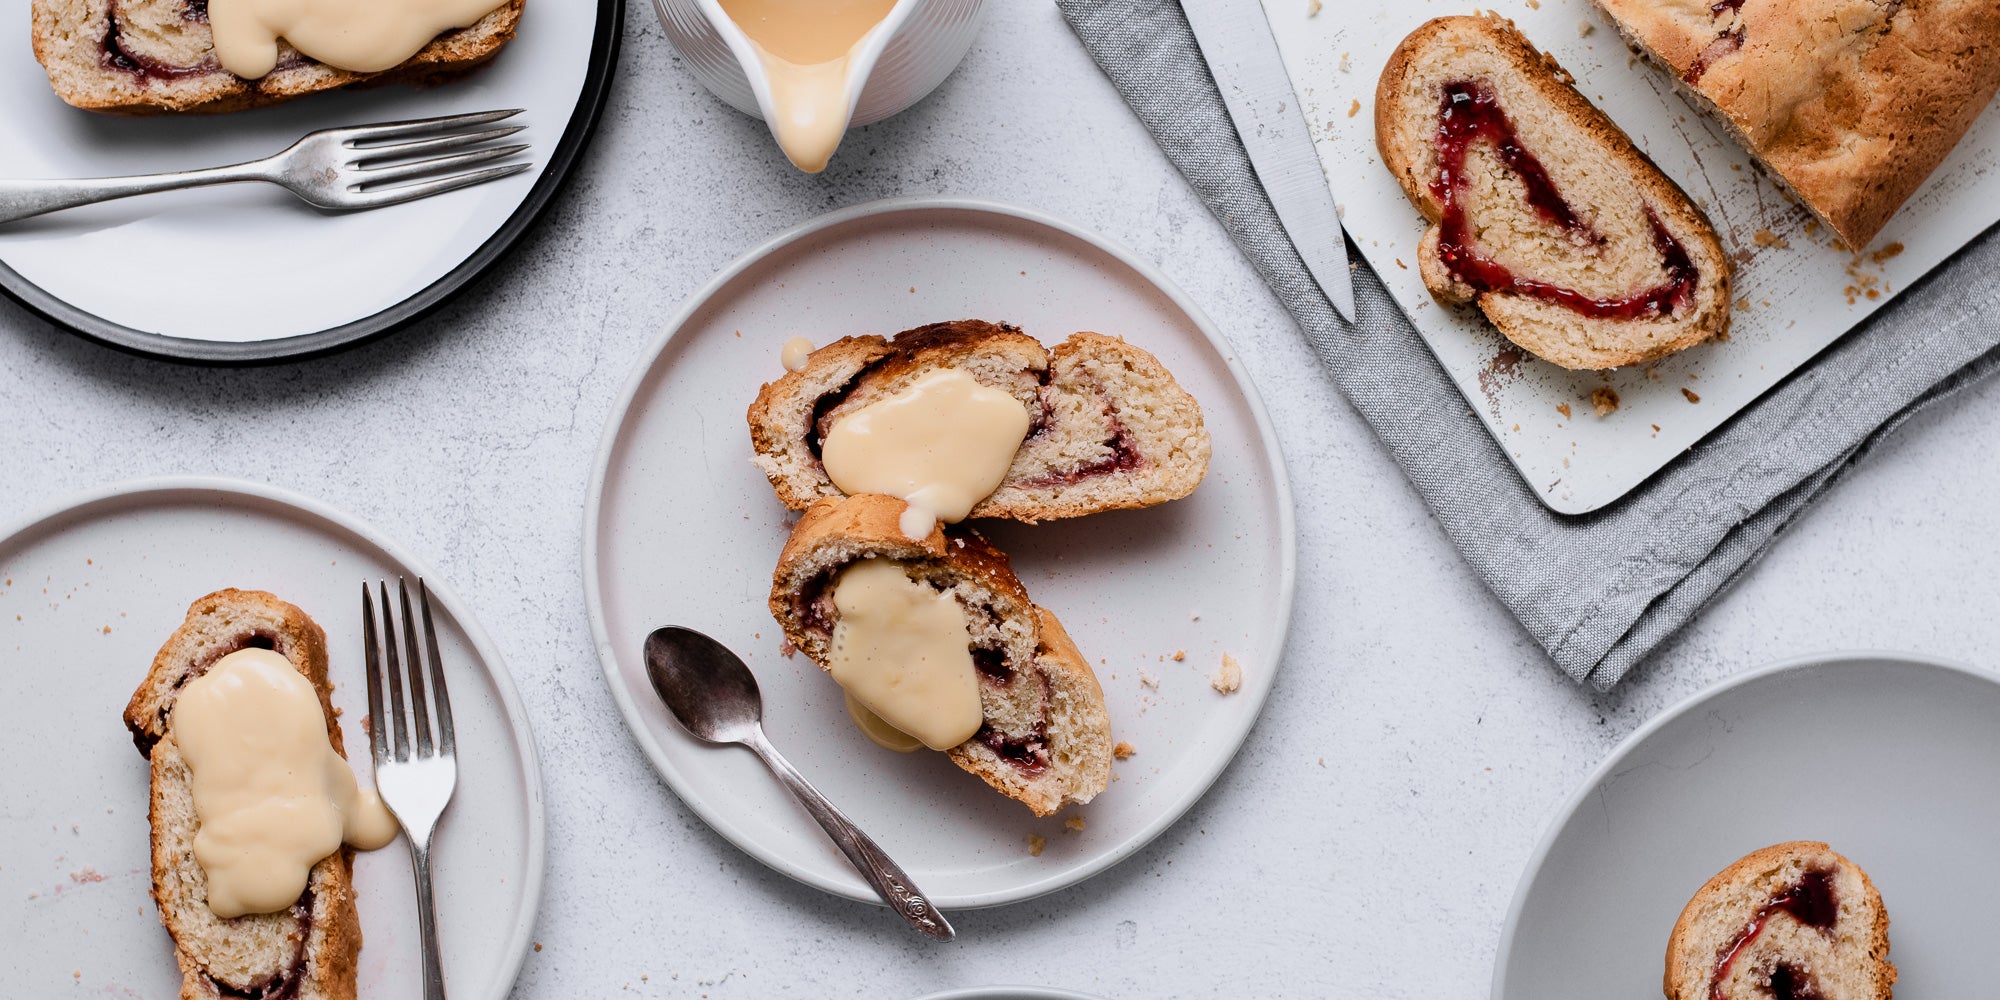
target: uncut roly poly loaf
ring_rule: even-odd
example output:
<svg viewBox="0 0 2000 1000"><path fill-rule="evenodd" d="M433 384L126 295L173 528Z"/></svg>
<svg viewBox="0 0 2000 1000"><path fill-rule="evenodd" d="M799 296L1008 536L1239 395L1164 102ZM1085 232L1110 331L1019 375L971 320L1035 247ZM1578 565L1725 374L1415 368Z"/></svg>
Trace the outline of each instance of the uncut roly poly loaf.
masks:
<svg viewBox="0 0 2000 1000"><path fill-rule="evenodd" d="M278 67L262 78L247 81L224 70L216 59L205 0L32 0L32 47L58 97L73 106L87 110L133 114L233 111L275 103L311 93L350 86L397 83L423 84L446 81L488 62L515 36L526 0L509 0L472 26L444 33L402 65L378 74L353 73L322 64L281 43Z"/></svg>
<svg viewBox="0 0 2000 1000"><path fill-rule="evenodd" d="M314 866L300 900L286 912L220 919L207 907L207 875L192 855L197 828L189 773L171 736L170 720L175 697L183 686L230 652L252 647L270 648L289 660L318 690L331 746L345 756L339 726L331 706L324 632L302 610L268 593L228 589L209 594L191 605L185 621L163 645L124 713L124 721L151 770L150 812L153 894L161 920L173 939L182 976L181 1000L223 1000L240 996L289 1000L355 1000L356 964L362 941L352 882L352 850L345 846Z"/></svg>
<svg viewBox="0 0 2000 1000"><path fill-rule="evenodd" d="M967 615L979 679L983 726L972 738L946 752L956 765L1044 817L1068 804L1088 802L1109 783L1112 755L1110 723L1099 681L1054 614L1033 604L1003 554L975 532L933 529L927 538L913 541L901 532L903 501L877 494L816 500L794 528L775 569L769 606L789 642L825 669L838 613L831 596L838 573L849 565L871 557L895 560L914 578L954 596Z"/></svg>
<svg viewBox="0 0 2000 1000"><path fill-rule="evenodd" d="M1737 0L1681 5L1648 0L1595 0L1629 41L1670 72L1682 89L1732 131L1748 150L1852 250L1864 248L1955 147L2000 88L2000 3L1987 0Z"/></svg>
<svg viewBox="0 0 2000 1000"><path fill-rule="evenodd" d="M944 368L962 369L982 384L1011 393L1030 410L1031 428L1001 485L969 515L1033 522L1158 504L1189 495L1205 476L1211 445L1199 405L1150 353L1114 337L1084 331L1049 349L1014 326L962 319L915 328L888 340L876 336L846 337L811 353L806 367L765 384L747 413L755 459L786 506L801 511L818 499L843 495L828 478L819 456L820 440L843 414L895 394L930 372Z"/></svg>
<svg viewBox="0 0 2000 1000"><path fill-rule="evenodd" d="M1403 39L1377 84L1376 144L1408 198L1432 224L1422 240L1418 264L1427 288L1442 304L1476 304L1503 334L1533 354L1569 369L1603 369L1651 361L1723 333L1730 322L1730 265L1714 232L1695 205L1606 116L1575 91L1565 70L1534 48L1508 20L1491 15L1438 18ZM1440 173L1457 158L1455 184Z"/></svg>
<svg viewBox="0 0 2000 1000"><path fill-rule="evenodd" d="M1899 971L1889 960L1888 917L1880 895L1866 871L1822 842L1793 841L1755 851L1725 868L1695 893L1674 925L1667 948L1662 991L1669 1000L1890 1000Z"/></svg>

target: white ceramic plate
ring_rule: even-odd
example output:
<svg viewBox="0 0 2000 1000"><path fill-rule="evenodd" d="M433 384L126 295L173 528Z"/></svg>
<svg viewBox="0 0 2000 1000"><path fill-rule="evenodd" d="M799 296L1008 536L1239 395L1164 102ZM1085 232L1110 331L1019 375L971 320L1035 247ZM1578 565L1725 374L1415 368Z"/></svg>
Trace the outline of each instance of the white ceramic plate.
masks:
<svg viewBox="0 0 2000 1000"><path fill-rule="evenodd" d="M149 895L147 770L119 716L157 650L197 597L226 586L267 589L307 610L327 632L335 706L343 711L346 750L365 786L370 780L358 589L361 581L422 575L422 568L362 524L310 500L262 486L215 479L150 480L106 489L25 522L0 542L0 624L8 669L0 672L0 756L11 762L7 807L0 811L0 939L7 941L0 976L11 995L178 996L179 974ZM442 581L428 576L460 749L458 789L437 833L434 867L444 970L454 998L505 997L526 951L540 893L544 829L537 756L525 715L498 654ZM414 894L407 843L400 839L383 850L357 855L356 882L365 943L359 959L360 995L385 1000L422 995Z"/></svg>
<svg viewBox="0 0 2000 1000"><path fill-rule="evenodd" d="M859 206L815 220L752 251L694 295L637 370L603 440L585 519L585 589L604 671L620 709L658 771L696 813L750 855L805 883L858 900L875 897L821 832L744 750L703 746L684 734L651 692L640 656L643 638L659 625L682 624L710 633L742 654L760 678L770 736L804 773L882 844L942 908L1006 904L1071 885L1123 859L1160 833L1197 800L1238 750L1271 687L1291 606L1295 555L1291 500L1280 453L1257 395L1212 324L1153 268L1100 238L1027 210L974 200L906 199ZM1061 819L1039 820L934 753L899 755L874 747L847 722L840 691L807 658L780 655L781 632L766 610L770 574L792 521L752 463L744 412L761 384L780 375L780 345L801 333L823 344L845 334L892 333L931 321L964 317L1011 321L1052 344L1081 329L1117 334L1155 353L1202 404L1215 452L1206 481L1191 498L1152 509L1037 525L981 524L1008 554L1033 597L1059 615L1102 679L1116 737L1137 747L1105 794L1078 810L1088 829L1067 833ZM1224 697L1207 680L1226 651L1243 663L1244 689ZM1028 835L1046 837L1044 854L1030 857Z"/></svg>
<svg viewBox="0 0 2000 1000"><path fill-rule="evenodd" d="M75 110L55 96L27 41L30 0L0 1L0 178L94 177L214 166L269 155L318 128L517 107L533 169L512 177L396 207L340 215L318 212L275 186L246 184L130 199L0 226L0 289L69 330L131 350L190 360L245 362L319 353L392 330L437 306L503 256L551 198L584 146L609 87L622 21L623 0L530 0L517 36L489 66L457 82L430 88L391 87L315 95L265 109L222 115L106 116Z"/></svg>
<svg viewBox="0 0 2000 1000"><path fill-rule="evenodd" d="M1793 839L1824 840L1870 872L1891 917L1892 959L1900 968L1899 997L1976 995L1991 976L1992 901L2000 892L2000 861L1991 849L2000 813L2000 679L1986 670L1889 654L1855 654L1794 661L1732 679L1660 715L1625 740L1571 799L1528 864L1501 940L1492 995L1498 1000L1591 1000L1658 995L1667 938L1684 904L1710 877L1750 850Z"/></svg>
<svg viewBox="0 0 2000 1000"><path fill-rule="evenodd" d="M1430 298L1416 266L1425 223L1381 161L1373 136L1374 95L1378 78L1396 44L1428 18L1473 12L1473 5L1380 0L1346 3L1330 18L1301 0L1264 0L1264 6L1343 212L1346 229L1533 492L1554 511L1576 515L1608 505L1655 474L2000 219L2000 101L1989 108L1862 256L1835 249L1805 209L1778 192L1724 128L1678 93L1672 77L1632 55L1609 20L1588 0L1531 0L1504 8L1527 36L1575 75L1579 91L1599 106L1705 210L1735 264L1730 339L1696 346L1656 363L1604 373L1571 372L1520 354L1475 310L1442 309ZM1595 414L1591 395L1602 386L1616 391L1621 405L1605 417ZM1903 249L1893 257L1875 257L1892 243Z"/></svg>

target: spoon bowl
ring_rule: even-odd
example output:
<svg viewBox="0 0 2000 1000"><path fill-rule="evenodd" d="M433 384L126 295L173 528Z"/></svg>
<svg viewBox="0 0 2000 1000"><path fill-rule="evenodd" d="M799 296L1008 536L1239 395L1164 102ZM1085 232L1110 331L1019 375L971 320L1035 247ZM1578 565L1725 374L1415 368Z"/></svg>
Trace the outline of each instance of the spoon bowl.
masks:
<svg viewBox="0 0 2000 1000"><path fill-rule="evenodd" d="M739 744L751 750L816 821L875 891L917 931L936 940L951 941L956 933L944 915L935 909L903 870L868 835L859 829L774 748L761 728L761 694L753 673L741 659L723 644L693 629L669 625L651 632L644 643L644 660L651 685L680 725L695 739L717 744Z"/></svg>
<svg viewBox="0 0 2000 1000"><path fill-rule="evenodd" d="M761 693L754 675L735 653L713 638L689 628L670 626L655 630L645 641L644 658L650 684L679 724L693 737L711 743L746 743L758 734L761 724Z"/></svg>

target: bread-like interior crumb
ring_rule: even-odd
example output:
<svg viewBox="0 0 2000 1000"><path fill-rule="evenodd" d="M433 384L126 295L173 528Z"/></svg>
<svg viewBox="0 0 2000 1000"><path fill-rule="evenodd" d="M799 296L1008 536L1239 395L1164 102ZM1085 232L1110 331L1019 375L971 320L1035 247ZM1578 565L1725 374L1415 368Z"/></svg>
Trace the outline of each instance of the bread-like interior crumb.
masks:
<svg viewBox="0 0 2000 1000"><path fill-rule="evenodd" d="M1242 682L1242 670L1240 662L1232 655L1226 652L1221 656L1221 661L1211 678L1211 686L1217 691L1224 694L1230 694L1239 690Z"/></svg>

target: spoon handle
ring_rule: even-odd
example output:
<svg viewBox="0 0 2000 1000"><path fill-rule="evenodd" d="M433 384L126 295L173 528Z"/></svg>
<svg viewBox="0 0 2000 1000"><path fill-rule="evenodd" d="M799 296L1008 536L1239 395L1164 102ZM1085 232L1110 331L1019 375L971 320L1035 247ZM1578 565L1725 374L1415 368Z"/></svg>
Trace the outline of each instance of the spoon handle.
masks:
<svg viewBox="0 0 2000 1000"><path fill-rule="evenodd" d="M771 745L760 730L742 742L754 752L811 815L882 898L919 932L938 940L949 941L955 937L955 930L913 883L909 876L885 853L877 843L847 818Z"/></svg>

